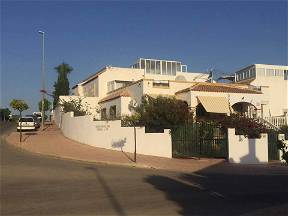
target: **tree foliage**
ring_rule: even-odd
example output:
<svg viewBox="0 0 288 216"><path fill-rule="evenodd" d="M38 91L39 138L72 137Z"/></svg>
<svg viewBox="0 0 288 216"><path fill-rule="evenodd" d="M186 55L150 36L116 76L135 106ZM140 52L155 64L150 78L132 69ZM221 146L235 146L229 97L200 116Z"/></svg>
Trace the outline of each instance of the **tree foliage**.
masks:
<svg viewBox="0 0 288 216"><path fill-rule="evenodd" d="M51 107L51 102L45 98L44 101L44 110L45 112L49 110ZM39 101L38 106L39 111L41 112L42 110L42 101L43 100Z"/></svg>
<svg viewBox="0 0 288 216"><path fill-rule="evenodd" d="M22 115L22 112L25 110L29 109L29 107L27 103L23 100L14 99L10 102L10 106L14 109L18 111L19 111L20 117L21 119ZM20 143L22 140L22 122L20 125Z"/></svg>
<svg viewBox="0 0 288 216"><path fill-rule="evenodd" d="M63 109L63 112L74 112L74 116L81 116L88 115L91 113L87 110L89 110L89 106L88 103L83 103L81 98L77 98L79 99L72 99L68 101L61 100L59 104Z"/></svg>
<svg viewBox="0 0 288 216"><path fill-rule="evenodd" d="M268 128L262 123L257 120L259 119L245 117L238 114L232 114L229 116L219 116L209 117L209 121L217 122L226 128L235 128L235 130L236 134L241 135L247 136L249 138L259 138L261 137L261 133L267 133L271 131L273 131L272 130Z"/></svg>
<svg viewBox="0 0 288 216"><path fill-rule="evenodd" d="M59 96L65 95L69 95L69 89L70 91L69 85L68 74L70 74L73 70L73 68L68 64L63 62L63 63L54 68L57 71L58 75L57 81L54 84L54 89L53 96L54 94L54 99L53 104L55 108L59 100Z"/></svg>
<svg viewBox="0 0 288 216"><path fill-rule="evenodd" d="M22 112L25 110L29 109L29 107L27 103L23 100L14 99L10 102L10 106L15 110L19 111L21 117Z"/></svg>
<svg viewBox="0 0 288 216"><path fill-rule="evenodd" d="M284 142L283 140L278 140L278 144L277 145L278 149L282 152L282 158L285 162L287 166L288 164L288 147Z"/></svg>
<svg viewBox="0 0 288 216"><path fill-rule="evenodd" d="M8 120L9 118L10 113L11 115L11 111L7 108L1 108L0 111L0 118L3 122L3 120Z"/></svg>
<svg viewBox="0 0 288 216"><path fill-rule="evenodd" d="M288 140L288 125L283 125L282 127L281 125L280 132L281 133L285 135L285 139Z"/></svg>
<svg viewBox="0 0 288 216"><path fill-rule="evenodd" d="M127 116L123 118L124 125L130 126L135 125L139 125L146 126L152 128L166 129L174 127L174 126L183 124L188 121L189 117L190 117L188 105L185 101L178 100L174 97L168 97L158 96L156 99L146 95L142 97L141 104L134 108L134 114L131 116Z"/></svg>

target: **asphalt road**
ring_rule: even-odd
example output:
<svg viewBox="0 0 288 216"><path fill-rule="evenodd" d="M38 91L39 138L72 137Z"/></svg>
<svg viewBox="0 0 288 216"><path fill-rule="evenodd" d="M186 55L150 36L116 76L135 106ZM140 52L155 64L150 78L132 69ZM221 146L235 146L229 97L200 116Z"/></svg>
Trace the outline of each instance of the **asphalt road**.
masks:
<svg viewBox="0 0 288 216"><path fill-rule="evenodd" d="M243 169L239 166L216 166L194 173L182 173L104 165L65 160L42 156L21 150L7 144L2 139L1 146L1 215L288 215L288 168L281 168L252 167L248 166L247 169L255 169L255 173L264 168L265 174L260 175L232 174L235 169ZM11 126L2 127L0 134L4 135L11 130Z"/></svg>

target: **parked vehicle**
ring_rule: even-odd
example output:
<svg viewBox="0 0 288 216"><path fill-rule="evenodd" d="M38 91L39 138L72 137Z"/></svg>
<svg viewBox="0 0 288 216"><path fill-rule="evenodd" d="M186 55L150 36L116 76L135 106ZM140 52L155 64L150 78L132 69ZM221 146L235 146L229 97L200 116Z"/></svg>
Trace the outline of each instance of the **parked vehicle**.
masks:
<svg viewBox="0 0 288 216"><path fill-rule="evenodd" d="M32 117L34 119L35 125L36 128L40 128L41 124L36 115L26 115L26 117Z"/></svg>
<svg viewBox="0 0 288 216"><path fill-rule="evenodd" d="M40 112L33 112L33 116L34 114L38 119L40 123L42 119L42 113Z"/></svg>
<svg viewBox="0 0 288 216"><path fill-rule="evenodd" d="M23 117L19 119L18 122L17 131L20 131L20 124L21 126L21 130L34 130L32 131L36 130L35 121L33 117Z"/></svg>

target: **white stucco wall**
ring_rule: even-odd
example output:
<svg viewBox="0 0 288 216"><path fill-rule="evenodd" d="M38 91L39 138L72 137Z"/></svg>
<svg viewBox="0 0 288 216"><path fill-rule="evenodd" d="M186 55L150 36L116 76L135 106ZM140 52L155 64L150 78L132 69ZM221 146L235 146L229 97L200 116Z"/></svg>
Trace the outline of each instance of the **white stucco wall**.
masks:
<svg viewBox="0 0 288 216"><path fill-rule="evenodd" d="M249 139L245 137L242 135L235 135L235 129L228 129L228 138L229 162L233 163L250 164L255 164L268 163L268 138L267 134L261 134L261 138L259 139Z"/></svg>
<svg viewBox="0 0 288 216"><path fill-rule="evenodd" d="M106 114L109 119L110 115L110 111L109 111L111 106L116 106L116 118L120 119L119 118L124 115L130 115L131 113L131 111L129 109L129 104L131 100L131 97L119 97L112 100L108 101L107 101L104 103L100 103L100 108L101 110L105 108L106 108Z"/></svg>
<svg viewBox="0 0 288 216"><path fill-rule="evenodd" d="M264 116L276 116L283 115L283 109L288 109L288 81L283 79L283 77L274 77L270 76L272 77L257 77L257 79L251 83L252 85L259 86L264 86L261 89L264 95L263 101L268 101L267 108L264 113Z"/></svg>
<svg viewBox="0 0 288 216"><path fill-rule="evenodd" d="M121 121L92 121L91 116L73 117L73 113L66 113L62 115L62 123L57 124L61 129L64 135L65 136L71 139L91 146L114 150L121 151L121 147L124 152L134 153L134 127L121 127ZM145 128L136 127L136 133L137 153L139 154L157 156L171 158L172 156L172 148L171 137L168 130L164 130L164 133L145 133Z"/></svg>

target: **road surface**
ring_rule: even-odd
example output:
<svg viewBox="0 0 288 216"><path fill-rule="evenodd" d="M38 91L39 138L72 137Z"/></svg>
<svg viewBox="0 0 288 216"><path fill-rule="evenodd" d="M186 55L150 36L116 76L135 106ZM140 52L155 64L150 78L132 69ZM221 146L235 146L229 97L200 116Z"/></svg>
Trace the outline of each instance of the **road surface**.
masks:
<svg viewBox="0 0 288 216"><path fill-rule="evenodd" d="M131 168L118 166L112 166L58 159L39 155L27 152L9 145L2 138L1 147L1 215L241 215L288 215L288 168L278 167L273 168L247 166L247 169L264 170L263 174L254 175L242 173L236 174L231 173L241 166L216 166L194 173L183 173L171 172L148 169ZM7 134L14 127L2 125L1 135Z"/></svg>

